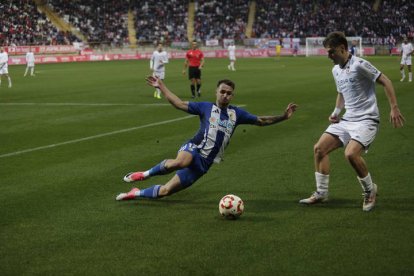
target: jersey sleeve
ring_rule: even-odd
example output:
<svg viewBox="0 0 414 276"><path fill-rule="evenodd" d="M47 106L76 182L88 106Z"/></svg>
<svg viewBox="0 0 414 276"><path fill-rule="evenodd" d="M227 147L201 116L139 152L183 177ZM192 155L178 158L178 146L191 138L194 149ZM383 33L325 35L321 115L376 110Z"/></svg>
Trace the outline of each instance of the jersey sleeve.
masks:
<svg viewBox="0 0 414 276"><path fill-rule="evenodd" d="M189 114L198 115L202 114L203 107L203 103L199 102L189 102L188 107L188 112Z"/></svg>
<svg viewBox="0 0 414 276"><path fill-rule="evenodd" d="M255 124L257 121L258 120L257 116L250 113L242 109L237 108L236 110L237 114L237 119L236 124Z"/></svg>
<svg viewBox="0 0 414 276"><path fill-rule="evenodd" d="M369 79L373 81L376 81L377 79L381 74L381 72L374 66L369 62L365 60L364 60L358 65L357 69L362 75Z"/></svg>

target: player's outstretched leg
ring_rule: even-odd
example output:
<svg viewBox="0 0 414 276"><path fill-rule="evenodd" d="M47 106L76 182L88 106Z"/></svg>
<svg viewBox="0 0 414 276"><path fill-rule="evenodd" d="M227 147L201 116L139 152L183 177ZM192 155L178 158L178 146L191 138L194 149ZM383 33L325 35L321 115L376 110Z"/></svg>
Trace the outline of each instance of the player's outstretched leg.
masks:
<svg viewBox="0 0 414 276"><path fill-rule="evenodd" d="M148 188L141 190L137 188L133 188L132 190L127 193L123 193L119 194L116 198L117 201L126 200L130 200L135 199L139 197L150 198L156 198L160 197L159 192L161 185L155 185Z"/></svg>
<svg viewBox="0 0 414 276"><path fill-rule="evenodd" d="M144 172L131 172L126 175L125 175L123 179L124 181L129 183L132 182L145 180Z"/></svg>
<svg viewBox="0 0 414 276"><path fill-rule="evenodd" d="M136 198L136 194L140 192L141 191L137 188L133 188L132 190L127 193L123 193L119 194L116 198L117 201L126 200L131 200Z"/></svg>
<svg viewBox="0 0 414 276"><path fill-rule="evenodd" d="M163 175L169 173L168 169L165 166L167 160L164 160L149 170L144 172L131 172L124 176L123 180L128 183L137 181L141 181L146 179L152 176L159 175Z"/></svg>

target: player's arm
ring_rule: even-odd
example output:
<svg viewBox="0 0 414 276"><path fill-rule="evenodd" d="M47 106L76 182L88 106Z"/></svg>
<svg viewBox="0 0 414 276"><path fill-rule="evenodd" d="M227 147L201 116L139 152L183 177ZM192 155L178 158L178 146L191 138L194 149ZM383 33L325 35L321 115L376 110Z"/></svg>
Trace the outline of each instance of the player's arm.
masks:
<svg viewBox="0 0 414 276"><path fill-rule="evenodd" d="M186 72L188 65L188 59L186 58L184 62L184 67L182 72L184 76L186 73Z"/></svg>
<svg viewBox="0 0 414 276"><path fill-rule="evenodd" d="M150 70L153 71L154 71L154 55L152 55L150 61Z"/></svg>
<svg viewBox="0 0 414 276"><path fill-rule="evenodd" d="M202 69L204 65L204 56L202 59L201 57L199 69Z"/></svg>
<svg viewBox="0 0 414 276"><path fill-rule="evenodd" d="M166 86L162 81L162 80L156 77L150 76L149 75L146 79L147 84L156 88L159 88L166 99L176 108L180 110L182 110L186 112L188 111L188 101L183 101L166 87Z"/></svg>
<svg viewBox="0 0 414 276"><path fill-rule="evenodd" d="M338 91L335 108L331 115L329 116L328 120L332 123L337 123L340 121L340 117L339 116L344 106L344 99L342 93L339 93Z"/></svg>
<svg viewBox="0 0 414 276"><path fill-rule="evenodd" d="M390 105L391 110L390 115L390 121L393 125L395 127L402 127L405 120L399 109L397 101L395 94L395 91L391 81L390 80L385 74L381 74L377 79L377 83L381 84L383 86Z"/></svg>
<svg viewBox="0 0 414 276"><path fill-rule="evenodd" d="M289 104L285 110L284 114L280 115L272 116L258 116L255 125L260 126L266 126L278 123L285 120L289 119L297 109L297 105L293 103L289 103Z"/></svg>

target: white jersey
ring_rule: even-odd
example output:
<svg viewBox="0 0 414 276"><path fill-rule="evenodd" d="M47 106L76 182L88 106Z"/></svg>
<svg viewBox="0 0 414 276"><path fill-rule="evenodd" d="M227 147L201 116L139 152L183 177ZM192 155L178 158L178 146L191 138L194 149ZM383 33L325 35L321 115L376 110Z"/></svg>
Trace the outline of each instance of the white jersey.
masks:
<svg viewBox="0 0 414 276"><path fill-rule="evenodd" d="M343 116L343 120L354 121L359 121L369 119L379 122L380 117L375 94L375 82L381 74L381 72L367 61L358 57L352 56L342 69L339 65L335 65L332 70L333 76L335 80L338 93L342 94L344 99L346 112Z"/></svg>
<svg viewBox="0 0 414 276"><path fill-rule="evenodd" d="M401 46L402 56L400 64L403 65L410 65L412 64L412 60L411 55L409 55L413 50L413 45L410 43L404 44L404 42Z"/></svg>
<svg viewBox="0 0 414 276"><path fill-rule="evenodd" d="M35 57L33 52L27 52L26 55L26 61L28 66L34 66L35 61Z"/></svg>
<svg viewBox="0 0 414 276"><path fill-rule="evenodd" d="M407 57L409 53L411 53L413 50L413 45L410 43L404 44L404 42L401 46L402 54L403 57Z"/></svg>
<svg viewBox="0 0 414 276"><path fill-rule="evenodd" d="M0 73L3 70L7 71L8 67L8 56L7 52L4 52L0 53Z"/></svg>
<svg viewBox="0 0 414 276"><path fill-rule="evenodd" d="M168 63L168 55L166 51L158 52L160 51L154 51L151 57L150 62L150 69L154 70L154 72L158 73L165 72L165 64Z"/></svg>
<svg viewBox="0 0 414 276"><path fill-rule="evenodd" d="M236 46L234 45L229 45L228 47L228 51L229 59L231 60L235 60L236 58L235 52L236 50Z"/></svg>

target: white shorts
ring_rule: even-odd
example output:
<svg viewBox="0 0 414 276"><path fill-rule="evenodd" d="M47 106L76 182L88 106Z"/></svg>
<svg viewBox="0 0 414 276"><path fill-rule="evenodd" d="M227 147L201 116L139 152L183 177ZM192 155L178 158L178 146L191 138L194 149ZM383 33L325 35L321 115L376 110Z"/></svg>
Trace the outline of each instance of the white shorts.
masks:
<svg viewBox="0 0 414 276"><path fill-rule="evenodd" d="M236 56L234 55L229 55L229 60L234 61L236 60Z"/></svg>
<svg viewBox="0 0 414 276"><path fill-rule="evenodd" d="M165 76L165 71L154 71L153 74L154 77L158 77L159 79L164 80Z"/></svg>
<svg viewBox="0 0 414 276"><path fill-rule="evenodd" d="M404 65L412 65L412 60L411 55L409 56L404 57L404 55L401 59L401 63L399 64Z"/></svg>
<svg viewBox="0 0 414 276"><path fill-rule="evenodd" d="M356 141L363 145L366 150L374 140L379 129L379 123L372 120L366 120L355 122L341 120L339 123L332 124L327 128L325 132L333 135L339 138L342 143L344 147L348 144L351 139Z"/></svg>
<svg viewBox="0 0 414 276"><path fill-rule="evenodd" d="M2 67L0 67L0 75L7 74L8 74L8 66L6 65Z"/></svg>
<svg viewBox="0 0 414 276"><path fill-rule="evenodd" d="M27 67L34 67L35 65L35 63L33 62L28 62L27 65Z"/></svg>

